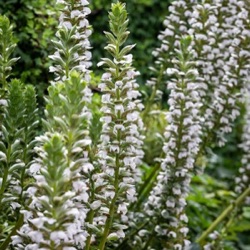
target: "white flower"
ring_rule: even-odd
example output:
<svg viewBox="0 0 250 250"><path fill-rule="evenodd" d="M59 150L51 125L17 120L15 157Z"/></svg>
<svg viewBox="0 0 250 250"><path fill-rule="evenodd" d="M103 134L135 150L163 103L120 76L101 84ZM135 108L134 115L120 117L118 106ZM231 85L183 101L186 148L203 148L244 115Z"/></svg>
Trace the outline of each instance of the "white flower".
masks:
<svg viewBox="0 0 250 250"><path fill-rule="evenodd" d="M175 206L175 202L171 201L172 200L167 200L166 205L166 206L170 208L174 208Z"/></svg>
<svg viewBox="0 0 250 250"><path fill-rule="evenodd" d="M189 233L189 229L186 227L184 227L180 229L180 231L186 238L188 231Z"/></svg>
<svg viewBox="0 0 250 250"><path fill-rule="evenodd" d="M20 208L21 206L19 203L15 202L11 202L10 204L14 211L16 208Z"/></svg>
<svg viewBox="0 0 250 250"><path fill-rule="evenodd" d="M1 99L0 100L0 105L5 106L7 106L8 105L7 100Z"/></svg>
<svg viewBox="0 0 250 250"><path fill-rule="evenodd" d="M32 241L33 242L37 243L41 243L42 240L43 242L43 234L41 232L37 231L30 231L27 235L29 236Z"/></svg>
<svg viewBox="0 0 250 250"><path fill-rule="evenodd" d="M168 237L169 236L173 238L176 238L177 234L175 232L171 231L168 233Z"/></svg>
<svg viewBox="0 0 250 250"><path fill-rule="evenodd" d="M100 200L96 200L98 201L95 201L91 204L90 205L91 209L94 210L98 209L101 205L102 204Z"/></svg>
<svg viewBox="0 0 250 250"><path fill-rule="evenodd" d="M58 243L62 240L63 240L67 241L68 239L68 238L67 234L63 231L55 231L50 234L50 239L55 242Z"/></svg>

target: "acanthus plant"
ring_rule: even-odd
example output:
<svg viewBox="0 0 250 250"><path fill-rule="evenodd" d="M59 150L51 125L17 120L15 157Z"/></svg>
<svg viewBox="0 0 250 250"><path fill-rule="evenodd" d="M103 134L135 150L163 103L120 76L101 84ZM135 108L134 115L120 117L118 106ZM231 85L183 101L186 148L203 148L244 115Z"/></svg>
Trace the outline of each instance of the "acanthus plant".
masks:
<svg viewBox="0 0 250 250"><path fill-rule="evenodd" d="M197 158L205 153L205 148L219 142L220 146L225 142L225 133L230 133L235 119L239 114L239 104L243 99L237 99L248 83L249 47L249 23L245 19L249 16L247 2L230 0L198 1L190 0L173 1L169 9L170 13L164 22L165 29L159 36L161 46L154 53L156 59L153 79L146 82L152 87L151 96L143 106L136 77L140 73L132 67L133 59L131 52L134 46L126 44L129 33L127 13L124 4L118 2L112 5L109 15L110 32L104 32L109 42L105 49L112 58L103 58L97 66L105 66L98 88L101 93L101 119L102 127L96 131L94 110L98 108L91 103L92 93L90 89L91 80L90 76L91 56L89 38L91 31L87 17L90 13L87 0L56 0L60 10L60 21L56 37L52 42L55 48L55 53L49 57L54 62L49 71L56 74L46 97L42 131L37 130L39 119L37 113L35 89L15 79L9 80L12 65L18 59L10 57L15 45L12 35L12 29L6 17L0 18L0 62L1 104L0 179L0 249L48 249L52 250L97 249L175 249L180 250L189 248L188 219L186 212L187 198ZM160 134L164 144L158 158L156 167L150 170L149 178L144 179L143 139L149 135L142 121L149 127L154 103L161 91L168 93L165 133ZM248 179L243 175L246 185L240 189L236 204L241 204L250 192L247 188ZM211 228L197 241L206 247L204 240L215 227L213 223ZM223 214L218 221L225 219ZM234 210L233 206L226 211ZM248 161L244 157L243 164ZM246 173L242 167L241 172Z"/></svg>
<svg viewBox="0 0 250 250"><path fill-rule="evenodd" d="M109 14L111 32L104 32L107 38L109 43L105 48L113 58L103 58L99 65L106 65L105 72L102 77L99 87L102 92L102 109L103 115L102 119L103 125L100 138L101 142L98 148L97 164L101 170L93 176L95 186L100 190L95 192L96 199L93 203L93 210L97 210L94 214L93 225L99 228L100 240L99 249L105 249L106 242L116 239L125 237L124 230L128 225L128 206L136 200L136 194L135 185L137 181L138 170L138 166L141 162L143 156L142 145L143 136L139 133L143 130L143 125L139 115L144 106L137 99L140 95L135 78L139 73L132 67L132 62L133 56L129 53L135 45L123 46L127 39L129 32L127 29L128 23L127 14L124 4L117 3L112 5L111 11Z"/></svg>
<svg viewBox="0 0 250 250"><path fill-rule="evenodd" d="M250 172L249 155L248 155L250 143L249 136L250 125L249 123L250 121L249 116L250 118L249 110L248 105L249 107L249 91L247 88L245 96L246 100L246 112L244 116L244 122L242 137L242 142L239 146L242 150L243 151L243 155L241 163L242 164L239 170L239 174L240 175L235 178L235 189L236 193L242 193L248 186L249 181L250 177ZM248 197L246 201L249 205L250 201L250 197Z"/></svg>
<svg viewBox="0 0 250 250"><path fill-rule="evenodd" d="M244 80L247 76L248 54L246 46L246 42L249 38L247 20L248 12L246 8L247 4L242 1L211 1L206 0L194 7L192 17L189 22L190 26L189 33L193 35L196 51L196 58L199 68L202 86L202 96L204 105L203 109L204 115L203 130L204 134L203 143L201 150L205 149L206 145L214 141L221 147L226 143L225 134L232 132L233 123L239 115L240 104L241 100L240 95L240 90L244 85Z"/></svg>
<svg viewBox="0 0 250 250"><path fill-rule="evenodd" d="M35 143L34 138L36 134L39 121L36 100L36 95L34 87L30 85L24 85L20 80L16 79L9 80L12 64L19 59L10 57L13 52L16 45L12 33L12 27L5 16L0 17L0 29L1 39L0 48L1 54L0 58L1 78L1 87L0 98L1 102L0 141L0 210L1 214L0 221L0 248L5 249L11 241L10 235L15 234L17 229L23 222L23 218L19 211L26 205L25 191L29 183L28 169L33 156L33 151Z"/></svg>
<svg viewBox="0 0 250 250"><path fill-rule="evenodd" d="M181 249L188 246L189 242L186 238L188 231L186 225L188 219L185 213L186 199L188 192L195 161L199 148L201 133L201 128L200 124L201 120L200 109L201 104L196 79L198 72L194 67L194 63L192 60L191 37L182 38L180 42L179 50L176 49L177 58L172 61L174 68L168 68L166 73L175 76L169 81L167 86L170 92L168 103L169 107L166 117L169 123L166 128L165 135L165 143L163 149L165 157L162 160L161 169L157 177L157 181L148 198L144 208L145 213L152 218L149 222L147 228L143 228L139 234L142 238L141 243L146 242L140 247L148 249L151 243L152 239L151 235L155 233L165 249Z"/></svg>
<svg viewBox="0 0 250 250"><path fill-rule="evenodd" d="M155 57L154 66L149 68L152 72L152 78L145 83L151 89L151 93L143 112L143 117L146 122L148 114L152 108L153 103L157 100L161 99L165 87L163 83L168 80L171 76L166 76L165 72L167 68L173 66L172 62L172 58L174 58L176 53L175 49L179 46L180 40L183 36L188 35L188 21L190 18L192 7L196 4L196 0L187 1L183 0L178 1L173 1L169 8L169 15L165 19L163 23L164 27L164 30L160 32L158 38L161 43L159 47L154 50L152 54Z"/></svg>
<svg viewBox="0 0 250 250"><path fill-rule="evenodd" d="M90 55L88 37L90 33L88 23L85 18L89 11L86 1L76 1L69 3L62 1L57 1L64 6L57 36L58 40L53 42L57 50L52 57L57 66L51 66L51 71L56 72L56 78L49 88L49 95L46 99L46 104L44 126L45 134L35 139L39 142L39 146L35 148L37 156L30 167L31 174L36 182L26 191L32 200L27 208L21 212L24 216L24 224L20 229L17 235L12 237L12 243L15 249L55 249L84 249L87 233L84 222L88 211L88 183L87 176L92 167L88 155L88 147L91 143L88 130L90 115L87 105L92 95L88 87L89 73L88 68Z"/></svg>

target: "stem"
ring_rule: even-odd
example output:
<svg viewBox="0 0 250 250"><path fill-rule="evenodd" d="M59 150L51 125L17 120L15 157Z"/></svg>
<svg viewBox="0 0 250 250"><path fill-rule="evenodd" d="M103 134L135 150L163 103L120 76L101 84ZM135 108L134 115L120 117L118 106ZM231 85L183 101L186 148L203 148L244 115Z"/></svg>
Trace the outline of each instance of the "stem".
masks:
<svg viewBox="0 0 250 250"><path fill-rule="evenodd" d="M109 210L109 215L106 221L103 235L99 246L99 250L104 250L107 239L110 229L112 225L115 209L116 201L118 197L119 181L119 171L120 167L119 160L119 154L116 154L116 162L115 177L115 181L114 185L115 189L115 194L110 205Z"/></svg>
<svg viewBox="0 0 250 250"><path fill-rule="evenodd" d="M218 225L220 223L237 207L241 205L241 203L243 203L245 199L250 193L250 187L248 187L235 201L234 203L230 204L210 226L210 227L195 241L201 245L203 245L204 240L208 237L208 236Z"/></svg>
<svg viewBox="0 0 250 250"><path fill-rule="evenodd" d="M88 215L88 220L89 224L92 224L93 222L94 217L95 213L94 209L93 211L92 209ZM92 233L89 233L89 235L86 242L86 248L85 246L86 250L88 250L90 249L91 241Z"/></svg>
<svg viewBox="0 0 250 250"><path fill-rule="evenodd" d="M94 201L95 197L95 184L92 178L93 173L91 173L89 179L90 180L91 192L90 202L88 203L92 203ZM95 215L95 210L93 210L91 209L87 216L87 220L86 220L89 224L93 224L93 220ZM88 238L87 236L86 246L86 250L88 250L90 249L92 233L90 231ZM90 160L90 162L94 162L94 157L95 157L93 152L94 150L90 147L88 147L89 156Z"/></svg>
<svg viewBox="0 0 250 250"><path fill-rule="evenodd" d="M93 224L93 220L95 215L95 210L91 209L91 210L88 214L87 221L89 224ZM93 202L95 197L94 186L94 182L92 180L92 176L90 177L91 191L91 203ZM87 236L86 246L86 250L89 250L90 249L91 241L92 234L90 231L88 238Z"/></svg>
<svg viewBox="0 0 250 250"><path fill-rule="evenodd" d="M152 232L144 248L143 249L143 250L147 250L149 245L150 245L150 244L154 237L154 233Z"/></svg>
<svg viewBox="0 0 250 250"><path fill-rule="evenodd" d="M153 87L153 90L151 95L146 104L145 111L144 109L143 116L143 120L144 122L147 117L148 117L148 113L149 113L151 107L154 100L159 86L162 80L163 76L164 69L162 64L161 66L158 77L156 83Z"/></svg>
<svg viewBox="0 0 250 250"><path fill-rule="evenodd" d="M139 208L142 203L144 199L143 200L144 195L149 193L152 189L155 182L155 180L158 175L160 169L160 165L156 164L150 174L144 182L140 189L138 193L138 202L133 204L132 207L133 209L134 205L136 208Z"/></svg>
<svg viewBox="0 0 250 250"><path fill-rule="evenodd" d="M25 173L28 162L27 159L27 151L28 141L27 134L28 132L26 128L24 142L25 143L25 147L23 153L23 161L25 165L26 166L22 169L21 174L21 178L20 183L22 188L19 198L19 202L23 207L24 203L23 195L24 189Z"/></svg>
<svg viewBox="0 0 250 250"><path fill-rule="evenodd" d="M23 222L23 216L21 213L21 215L16 223L15 227L13 228L11 232L5 240L0 246L0 249L3 250L7 249L11 240L11 237L16 234L16 231L22 226Z"/></svg>
<svg viewBox="0 0 250 250"><path fill-rule="evenodd" d="M8 149L7 153L7 157L6 162L7 162L6 167L4 171L4 177L3 175L2 185L0 191L0 207L1 207L3 195L6 188L6 186L5 188L9 172L9 162L11 151L11 146L9 146Z"/></svg>

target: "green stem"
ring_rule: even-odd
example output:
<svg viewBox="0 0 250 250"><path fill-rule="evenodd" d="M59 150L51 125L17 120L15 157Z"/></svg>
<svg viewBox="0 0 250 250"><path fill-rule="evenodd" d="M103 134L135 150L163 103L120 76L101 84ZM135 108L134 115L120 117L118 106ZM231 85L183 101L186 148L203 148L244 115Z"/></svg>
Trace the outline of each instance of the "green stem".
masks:
<svg viewBox="0 0 250 250"><path fill-rule="evenodd" d="M210 226L196 241L198 243L202 246L205 240L211 232L213 232L218 225L232 212L235 208L241 205L244 201L247 196L250 195L250 187L248 187L235 201L234 203L230 204Z"/></svg>
<svg viewBox="0 0 250 250"><path fill-rule="evenodd" d="M4 171L4 177L3 175L2 185L0 191L0 207L1 207L3 195L6 188L6 183L8 178L9 170L9 161L11 152L11 148L9 145L7 153L7 157L6 161L7 161L6 167Z"/></svg>
<svg viewBox="0 0 250 250"><path fill-rule="evenodd" d="M89 224L93 224L94 214L95 216L95 211L93 210L92 209L88 215L88 220ZM89 233L89 236L87 238L86 245L85 249L88 250L90 249L91 241L92 233Z"/></svg>
<svg viewBox="0 0 250 250"><path fill-rule="evenodd" d="M13 228L11 232L5 240L0 246L0 249L3 250L7 249L9 245L9 244L11 241L11 237L16 234L16 231L22 226L23 222L23 216L21 213L21 215L16 223L15 227Z"/></svg>
<svg viewBox="0 0 250 250"><path fill-rule="evenodd" d="M133 203L132 208L134 207L139 208L143 202L144 198L144 196L148 196L147 195L152 189L154 185L155 181L156 178L158 174L160 169L160 165L158 163L157 166L156 164L150 174L144 182L140 189L138 193L138 201L137 203Z"/></svg>
<svg viewBox="0 0 250 250"><path fill-rule="evenodd" d="M21 178L20 183L22 188L19 198L19 202L23 207L24 203L23 195L24 189L25 173L27 169L26 168L28 163L27 158L27 149L28 143L27 134L28 132L26 128L24 141L25 147L23 153L23 161L25 165L26 166L22 169L21 174Z"/></svg>
<svg viewBox="0 0 250 250"><path fill-rule="evenodd" d="M142 118L145 123L145 120L148 116L148 114L155 98L156 94L163 77L164 68L162 64L161 66L158 77L156 83L153 87L153 91L152 91L151 95L146 104L146 106L143 113L143 117Z"/></svg>
<svg viewBox="0 0 250 250"><path fill-rule="evenodd" d="M114 186L115 190L115 194L110 205L109 210L109 215L106 221L103 235L99 246L99 250L104 250L108 235L113 222L113 219L115 211L115 207L118 196L119 182L119 175L120 175L119 171L120 167L119 160L119 154L116 154L116 160L115 177L115 181Z"/></svg>
<svg viewBox="0 0 250 250"><path fill-rule="evenodd" d="M90 180L91 192L90 203L92 203L94 201L95 197L95 184L93 180L92 179L92 173L90 176ZM88 214L87 218L87 222L90 224L93 224L93 220L95 215L95 212L92 208ZM88 238L87 236L86 246L86 250L89 250L90 249L92 233L90 231ZM94 157L92 151L89 149L88 149L90 157L90 161L93 162Z"/></svg>
<svg viewBox="0 0 250 250"><path fill-rule="evenodd" d="M93 180L92 179L92 173L90 177L91 194L89 203L91 204L95 199L95 184ZM92 225L93 224L93 220L95 216L95 210L91 209L87 216L87 218L86 222L87 222ZM85 245L86 250L89 250L90 249L92 233L90 231L88 238L87 236L86 247Z"/></svg>
<svg viewBox="0 0 250 250"><path fill-rule="evenodd" d="M143 249L143 250L147 250L154 237L154 233L152 232L146 244Z"/></svg>

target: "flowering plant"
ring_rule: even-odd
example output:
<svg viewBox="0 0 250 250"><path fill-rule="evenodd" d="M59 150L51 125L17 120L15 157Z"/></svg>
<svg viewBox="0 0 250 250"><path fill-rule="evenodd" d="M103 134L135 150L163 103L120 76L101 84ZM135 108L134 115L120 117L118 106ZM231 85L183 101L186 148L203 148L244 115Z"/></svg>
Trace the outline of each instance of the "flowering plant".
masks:
<svg viewBox="0 0 250 250"><path fill-rule="evenodd" d="M112 4L109 14L109 31L104 32L108 43L105 48L109 57L102 58L96 66L105 68L98 86L98 97L92 92L91 67L91 48L89 40L92 31L87 18L91 11L86 0L56 0L60 13L58 29L52 42L56 52L49 57L53 63L49 70L55 75L46 95L43 119L39 120L35 88L11 77L11 68L18 59L10 57L16 45L13 36L12 27L6 17L0 17L0 139L0 249L51 250L102 249L174 249L181 250L194 248L197 242L199 249L217 249L218 244L225 250L222 234L226 237L231 220L218 232L214 231L230 212L236 213L250 195L248 159L249 105L243 97L244 90L248 90L249 58L249 22L244 20L250 16L249 7L245 1L236 2L223 0L209 1L173 1L169 9L169 13L164 22L165 30L159 34L160 46L153 53L155 60L152 70L152 78L145 82L151 95L143 101L136 78L140 73L134 68L132 51L135 45L127 44L129 22L125 4L119 2ZM226 144L226 134L232 132L235 120L246 102L245 123L241 146L244 154L239 175L236 179L236 190L238 196L202 234L189 237L187 202L193 175L202 176L204 169L198 163L209 154L209 148ZM163 116L165 120L157 134L163 145L155 158L151 160L152 166L147 166L148 137L155 119ZM163 97L162 88L166 88L168 110L160 110L158 106Z"/></svg>

